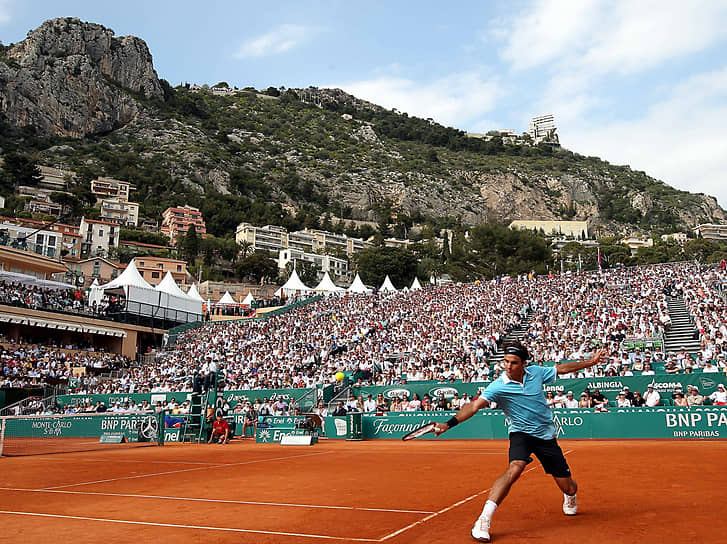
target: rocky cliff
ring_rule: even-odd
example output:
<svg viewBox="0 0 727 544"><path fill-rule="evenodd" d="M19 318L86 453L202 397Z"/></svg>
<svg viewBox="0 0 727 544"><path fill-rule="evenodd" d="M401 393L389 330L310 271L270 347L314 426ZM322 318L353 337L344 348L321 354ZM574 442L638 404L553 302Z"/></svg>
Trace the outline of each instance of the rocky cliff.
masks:
<svg viewBox="0 0 727 544"><path fill-rule="evenodd" d="M13 127L32 127L39 135L79 138L89 134L105 133L120 128L138 116L144 108L137 98L163 99L163 92L152 62L152 57L144 41L132 36L116 38L113 31L97 24L87 23L71 18L48 20L37 29L30 32L25 40L6 49L0 59L0 119Z"/></svg>
<svg viewBox="0 0 727 544"><path fill-rule="evenodd" d="M40 141L30 150L25 140L2 139L3 151L34 152L44 164L62 164L89 179L100 174L134 182L143 215L156 219L166 206L187 203L202 208L210 233L227 234L241 221L280 223L287 212L320 216L324 213L348 219L378 221L387 213L393 222L401 215L459 218L468 224L519 219L585 219L600 235L683 230L704 222L727 220L727 215L713 197L677 190L641 172L568 151L468 139L464 132L382 108L335 89L283 89L268 97L248 89L222 97L192 88L171 89L157 78L146 43L132 36L117 38L111 29L73 19L54 19L31 32L23 42L0 49L0 121L13 128L31 127L38 135L68 138L61 144Z"/></svg>

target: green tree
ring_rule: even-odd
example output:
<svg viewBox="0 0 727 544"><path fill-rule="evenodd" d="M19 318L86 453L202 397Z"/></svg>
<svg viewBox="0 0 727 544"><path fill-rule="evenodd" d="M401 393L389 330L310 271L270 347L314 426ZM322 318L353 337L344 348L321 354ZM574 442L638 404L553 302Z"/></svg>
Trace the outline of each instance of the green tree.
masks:
<svg viewBox="0 0 727 544"><path fill-rule="evenodd" d="M28 155L16 153L8 153L4 158L4 163L2 168L13 181L15 185L37 186L42 180L41 172L36 160Z"/></svg>
<svg viewBox="0 0 727 544"><path fill-rule="evenodd" d="M366 249L358 253L355 257L359 274L364 284L381 286L387 274L396 287L400 288L410 285L417 272L417 257L411 250L397 247L382 247Z"/></svg>
<svg viewBox="0 0 727 544"><path fill-rule="evenodd" d="M263 277L267 281L271 281L278 276L278 267L276 262L271 256L269 252L262 250L258 250L250 255L238 261L235 267L236 273L240 279L259 283Z"/></svg>
<svg viewBox="0 0 727 544"><path fill-rule="evenodd" d="M196 232L196 227L192 224L185 235L180 240L179 244L182 254L189 263L193 263L200 251L200 240Z"/></svg>

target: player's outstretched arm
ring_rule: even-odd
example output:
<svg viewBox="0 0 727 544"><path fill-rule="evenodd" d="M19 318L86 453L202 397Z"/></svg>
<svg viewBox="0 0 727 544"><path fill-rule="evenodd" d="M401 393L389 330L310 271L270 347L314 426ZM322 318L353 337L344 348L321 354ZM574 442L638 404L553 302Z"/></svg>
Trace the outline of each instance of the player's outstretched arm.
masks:
<svg viewBox="0 0 727 544"><path fill-rule="evenodd" d="M438 422L434 430L435 435L438 436L455 425L450 425L451 420L456 420L455 424L460 423L470 418L481 409L489 406L490 402L483 397L480 397L475 400L467 404L465 404L449 422Z"/></svg>
<svg viewBox="0 0 727 544"><path fill-rule="evenodd" d="M564 362L556 365L557 374L565 374L578 371L601 363L607 359L609 352L607 348L603 348L598 351L590 358L586 360Z"/></svg>

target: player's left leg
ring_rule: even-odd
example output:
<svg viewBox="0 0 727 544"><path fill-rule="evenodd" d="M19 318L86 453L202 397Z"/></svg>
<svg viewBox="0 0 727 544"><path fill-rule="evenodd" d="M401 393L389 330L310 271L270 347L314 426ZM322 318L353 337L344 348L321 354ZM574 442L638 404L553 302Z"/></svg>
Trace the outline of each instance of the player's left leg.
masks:
<svg viewBox="0 0 727 544"><path fill-rule="evenodd" d="M576 495L578 487L576 482L572 477L570 469L560 447L557 443L556 438L551 440L540 440L534 452L540 461L546 473L551 475L558 486L564 494L563 511L565 515L576 515L577 511L577 502Z"/></svg>

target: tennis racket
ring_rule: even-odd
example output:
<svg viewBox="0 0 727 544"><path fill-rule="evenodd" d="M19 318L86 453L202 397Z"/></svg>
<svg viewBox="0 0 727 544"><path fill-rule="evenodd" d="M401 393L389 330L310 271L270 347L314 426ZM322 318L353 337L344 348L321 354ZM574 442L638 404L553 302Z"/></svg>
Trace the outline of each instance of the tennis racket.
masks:
<svg viewBox="0 0 727 544"><path fill-rule="evenodd" d="M407 441L421 437L426 434L434 432L436 426L436 422L429 422L417 428L410 432L402 438L403 441Z"/></svg>

